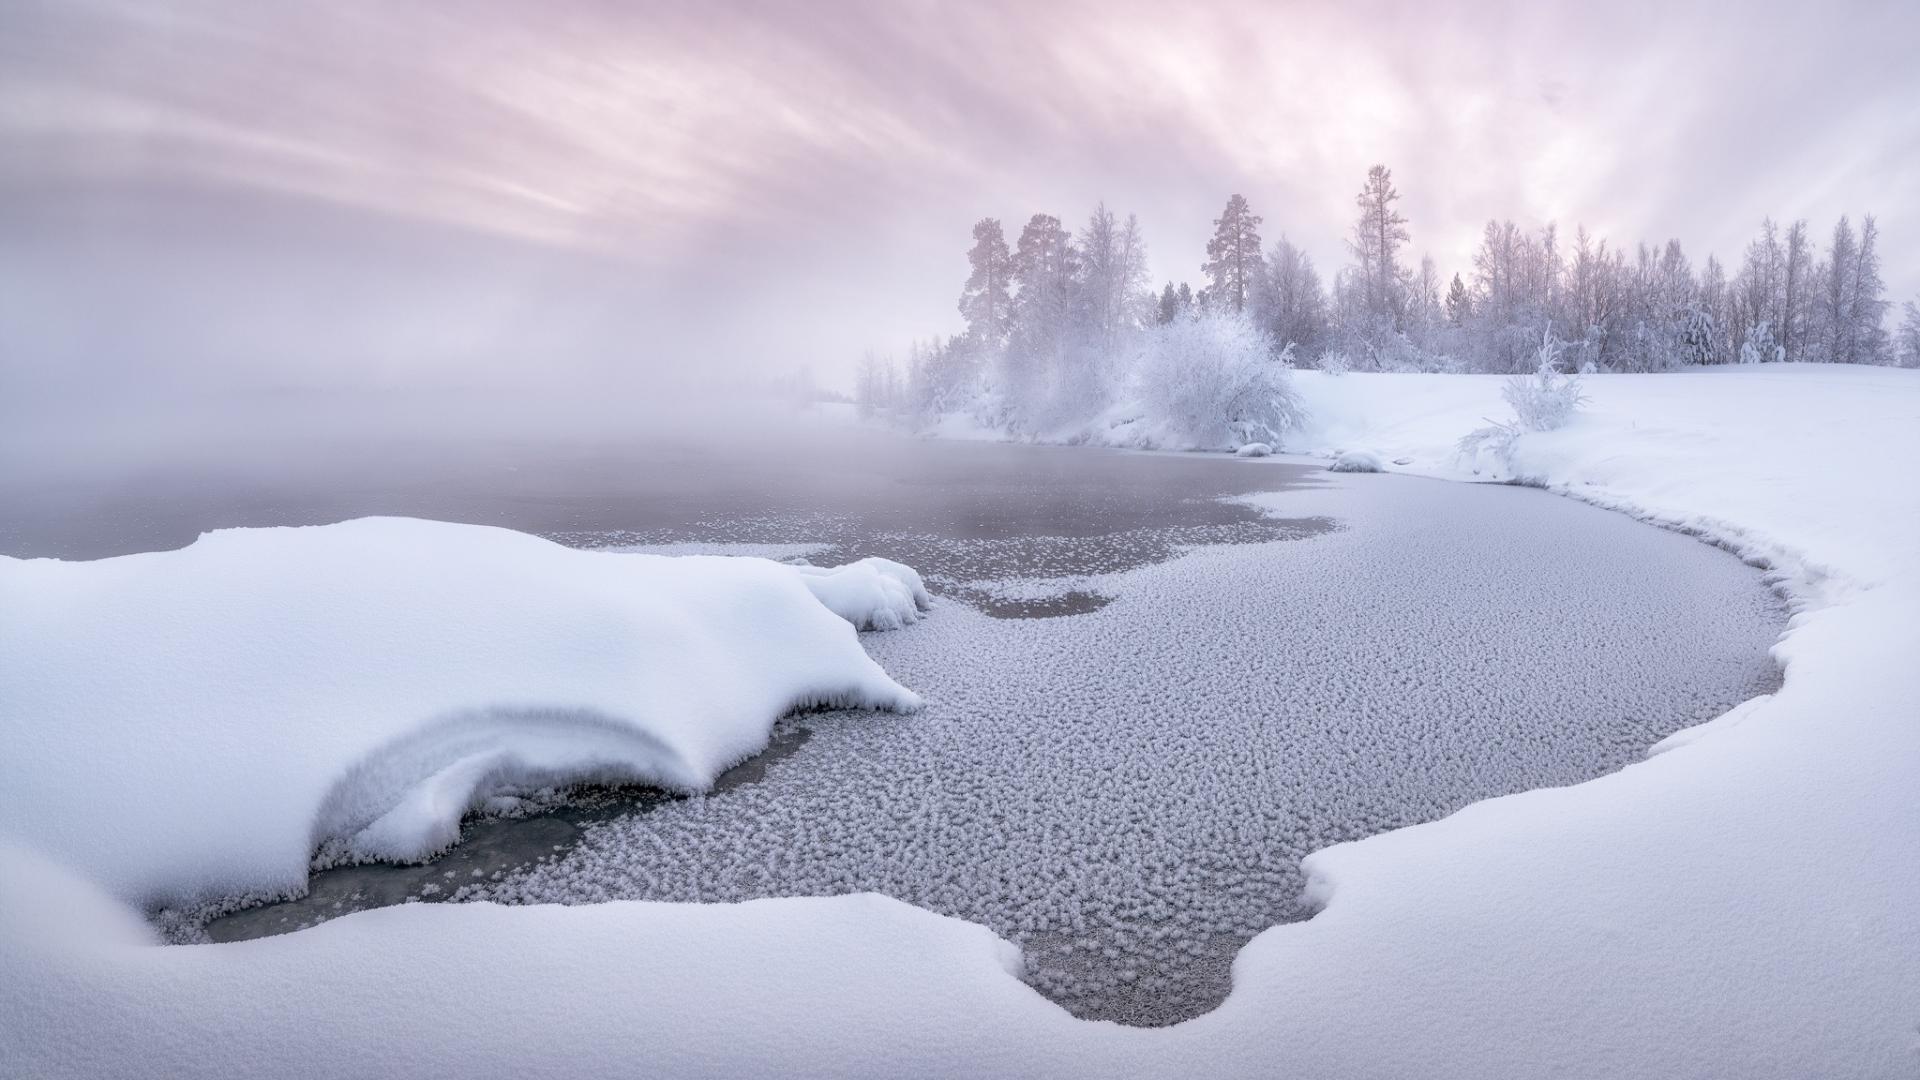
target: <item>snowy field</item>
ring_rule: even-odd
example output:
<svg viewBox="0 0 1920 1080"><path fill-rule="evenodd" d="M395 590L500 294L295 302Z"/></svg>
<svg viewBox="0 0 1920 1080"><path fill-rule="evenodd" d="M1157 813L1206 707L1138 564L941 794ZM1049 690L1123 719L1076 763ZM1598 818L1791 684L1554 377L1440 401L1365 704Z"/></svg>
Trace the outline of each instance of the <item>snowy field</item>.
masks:
<svg viewBox="0 0 1920 1080"><path fill-rule="evenodd" d="M1479 802L1448 817L1307 854L1304 893L1316 917L1263 932L1234 959L1232 995L1205 1017L1157 1032L1078 1021L1020 981L1021 952L988 929L871 895L701 906L624 902L575 906L413 905L357 914L299 934L231 945L162 947L124 899L170 883L122 873L90 847L142 822L140 804L77 760L63 766L83 789L51 814L15 797L34 777L9 774L0 869L0 1062L28 1076L461 1074L735 1075L1910 1076L1920 1067L1920 919L1916 921L1920 682L1910 660L1920 641L1920 496L1907 473L1920 455L1920 376L1907 371L1795 368L1592 378L1589 410L1564 431L1524 437L1504 473L1705 537L1765 567L1798 609L1775 654L1786 670L1779 691L1660 745L1657 755L1597 780ZM1111 604L1073 619L994 623L953 604L901 632L862 639L892 674L963 715L975 686L903 678L916 653L970 640L996 642L1002 687L1039 696L1080 657L1037 654L1021 635L1077 625L1126 634L1128 605L1186 590L1198 603L1177 605L1194 678L1168 699L1109 701L1117 717L1217 703L1237 673L1208 669L1205 649L1269 637L1273 673L1418 670L1433 639L1459 627L1399 619L1397 648L1317 667L1288 665L1288 651L1326 646L1288 633L1284 611L1254 625L1205 619L1230 603L1235 574L1298 575L1327 598L1313 613L1337 621L1353 588L1438 589L1454 565L1408 566L1398 582L1320 581L1285 555L1310 545L1364 544L1401 521L1441 544L1454 500L1512 499L1512 533L1474 539L1511 545L1510 560L1607 542L1630 522L1530 492L1354 474L1324 492L1255 497L1286 507L1354 494L1352 529L1293 543L1205 550L1127 574ZM1299 379L1315 424L1291 450L1375 452L1393 468L1469 479L1451 452L1457 438L1503 411L1494 378L1353 375ZM1645 605L1609 629L1605 614L1552 606L1574 582L1492 593L1488 723L1535 705L1506 694L1497 661L1531 660L1527 617L1601 628L1587 649L1687 631L1670 620L1699 576L1661 577L1602 554L1584 565L1540 557L1566 576L1596 574ZM974 742L977 752L1032 765L1023 808L1040 815L1090 794L1059 783L1048 762L1102 737L1048 745L1042 726ZM1330 795L1395 748L1345 760L1244 757L1245 772ZM1585 692L1617 710L1674 702L1693 673L1656 667L1609 673ZM1123 867L1137 847L1079 867L1047 865L1045 848L1008 852L1001 877L1063 882ZM876 756L838 790L938 796L895 757ZM850 626L809 601L800 574L779 570L794 624L812 618L824 641L854 642ZM9 614L54 595L46 564L9 564ZM1164 766L1224 750L1171 737L1123 756ZM67 697L31 698L56 711L126 691L71 678ZM1298 851L1256 851L1203 835L1281 877ZM1526 521L1537 504L1592 525L1544 535ZM1180 794L1229 811L1207 824L1230 835L1235 803L1211 787ZM984 913L1021 898L963 878ZM1221 908L1194 918L1244 930L1252 909ZM921 879L950 871L930 834ZM1396 822L1362 805L1355 837ZM1738 567L1716 551L1688 547L1700 566ZM652 556L567 552L568 558L648 562ZM776 791L794 760L744 796ZM13 670L9 685L43 690L48 681ZM1109 664L1088 691L1129 679ZM169 658L125 629L136 655ZM1526 761L1517 744L1481 763ZM158 804L205 809L189 792ZM1484 591L1454 596L1462 610L1488 599ZM1149 852L1182 845L1145 832ZM702 836L700 803L680 815ZM800 877L834 871L797 858Z"/></svg>

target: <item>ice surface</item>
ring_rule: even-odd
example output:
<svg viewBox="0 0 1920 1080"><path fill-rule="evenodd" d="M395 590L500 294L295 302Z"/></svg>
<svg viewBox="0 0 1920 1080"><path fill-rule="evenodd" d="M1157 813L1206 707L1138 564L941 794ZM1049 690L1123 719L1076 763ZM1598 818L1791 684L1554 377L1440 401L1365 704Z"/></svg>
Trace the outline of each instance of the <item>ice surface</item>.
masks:
<svg viewBox="0 0 1920 1080"><path fill-rule="evenodd" d="M1443 815L1484 796L1581 780L1637 760L1651 742L1773 685L1768 650L1781 616L1755 571L1720 551L1534 491L1385 478L1345 488L1254 497L1281 513L1335 516L1349 527L1308 540L1199 548L1172 562L1120 574L1029 582L1038 592L1099 581L1116 599L1089 615L1010 623L950 605L936 622L867 644L884 666L923 690L929 706L904 723L816 714L807 746L760 786L594 826L566 858L464 895L519 901L716 900L876 891L982 923L1024 946L1033 983L1083 1015L1156 1024L1187 1018L1219 1003L1234 952L1260 929L1301 915L1299 857L1327 845ZM1015 580L974 585L1018 596Z"/></svg>
<svg viewBox="0 0 1920 1080"><path fill-rule="evenodd" d="M316 845L340 857L416 859L453 840L461 814L495 796L577 780L644 782L675 790L701 790L725 767L761 749L774 720L793 707L828 703L906 709L918 703L865 655L852 628L817 601L809 585L856 594L877 578L894 583L883 604L853 613L878 624L914 603L910 571L863 566L808 574L765 560L713 557L668 558L578 551L509 530L402 519L364 519L331 526L217 531L180 550L85 562L0 558L0 725L9 751L0 757L0 819L7 831L70 863L124 898L146 901L299 889Z"/></svg>
<svg viewBox="0 0 1920 1080"><path fill-rule="evenodd" d="M819 542L799 543L733 543L683 541L662 543L613 545L595 545L602 549L637 554L676 556L699 555L715 555L764 558L785 562L808 560L832 551L833 545Z"/></svg>

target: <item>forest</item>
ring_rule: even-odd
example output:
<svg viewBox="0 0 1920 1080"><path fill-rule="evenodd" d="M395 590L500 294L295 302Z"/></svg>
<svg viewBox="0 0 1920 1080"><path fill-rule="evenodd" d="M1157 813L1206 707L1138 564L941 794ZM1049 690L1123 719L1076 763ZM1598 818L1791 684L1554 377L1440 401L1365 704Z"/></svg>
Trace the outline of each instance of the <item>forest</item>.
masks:
<svg viewBox="0 0 1920 1080"><path fill-rule="evenodd" d="M869 354L859 365L855 397L863 412L919 427L953 413L1015 435L1071 438L1089 423L1149 420L1169 436L1144 442L1204 441L1224 417L1238 438L1277 437L1288 416L1283 370L1527 373L1547 358L1564 373L1657 372L1702 365L1803 362L1920 365L1920 308L1907 301L1892 332L1875 217L1841 217L1819 243L1807 221L1763 222L1734 267L1710 254L1697 268L1678 238L1626 247L1576 227L1569 239L1553 222L1530 231L1509 220L1489 220L1469 267L1447 274L1428 256L1413 259L1410 226L1388 167L1375 165L1357 193L1345 264L1325 279L1311 257L1283 234L1268 244L1263 219L1241 194L1229 197L1207 242L1198 284L1149 281L1146 240L1136 219L1097 205L1077 233L1051 214L1033 214L1011 245L998 218L976 223L958 306L967 326L961 334L917 342L903 359Z"/></svg>

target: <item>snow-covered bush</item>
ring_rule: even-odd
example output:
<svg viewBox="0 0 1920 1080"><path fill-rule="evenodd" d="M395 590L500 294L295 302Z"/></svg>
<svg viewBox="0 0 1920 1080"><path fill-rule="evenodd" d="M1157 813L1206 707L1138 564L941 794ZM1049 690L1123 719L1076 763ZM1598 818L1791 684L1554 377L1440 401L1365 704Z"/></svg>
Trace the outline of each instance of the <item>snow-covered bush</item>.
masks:
<svg viewBox="0 0 1920 1080"><path fill-rule="evenodd" d="M1264 442L1252 442L1240 446L1235 452L1237 457L1246 458L1257 458L1270 456L1273 452L1272 446Z"/></svg>
<svg viewBox="0 0 1920 1080"><path fill-rule="evenodd" d="M1458 444L1459 453L1471 459L1489 451L1502 465L1510 465L1513 445L1519 437L1530 432L1552 431L1567 425L1585 399L1579 377L1562 375L1558 370L1558 361L1563 345L1548 335L1535 354L1536 366L1534 374L1509 378L1502 389L1502 397L1514 411L1515 419L1507 422L1493 421L1463 437Z"/></svg>
<svg viewBox="0 0 1920 1080"><path fill-rule="evenodd" d="M1556 367L1560 344L1548 338L1537 353L1537 365L1534 374L1509 378L1502 390L1502 398L1514 409L1519 425L1526 431L1549 431L1564 427L1585 399L1579 378L1560 375Z"/></svg>
<svg viewBox="0 0 1920 1080"><path fill-rule="evenodd" d="M1192 449L1236 446L1258 441L1273 443L1298 424L1303 413L1289 376L1290 351L1277 354L1271 336L1243 315L1202 311L1150 328L1142 335L1135 386L1139 409L1159 445Z"/></svg>
<svg viewBox="0 0 1920 1080"><path fill-rule="evenodd" d="M1360 450L1349 450L1339 454L1329 467L1329 471L1351 473L1378 473L1384 471L1382 461L1379 455L1370 451Z"/></svg>

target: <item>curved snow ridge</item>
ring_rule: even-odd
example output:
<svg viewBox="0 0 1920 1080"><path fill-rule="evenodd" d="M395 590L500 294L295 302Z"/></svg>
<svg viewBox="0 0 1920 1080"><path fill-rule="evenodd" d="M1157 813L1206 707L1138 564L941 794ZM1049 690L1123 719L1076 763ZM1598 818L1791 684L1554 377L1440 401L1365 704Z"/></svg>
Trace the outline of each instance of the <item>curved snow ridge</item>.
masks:
<svg viewBox="0 0 1920 1080"><path fill-rule="evenodd" d="M921 704L867 656L851 622L889 628L917 616L924 591L909 568L868 566L806 571L757 558L649 556L582 551L502 528L373 517L320 527L219 530L182 549L82 563L0 557L0 735L0 827L77 868L126 900L164 902L221 894L299 891L315 846L337 843L349 858L420 859L457 839L461 816L491 796L581 781L641 782L689 792L705 789L721 771L764 748L774 720L798 706L825 704L907 711Z"/></svg>

